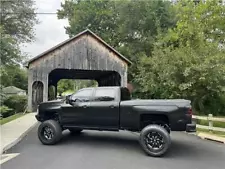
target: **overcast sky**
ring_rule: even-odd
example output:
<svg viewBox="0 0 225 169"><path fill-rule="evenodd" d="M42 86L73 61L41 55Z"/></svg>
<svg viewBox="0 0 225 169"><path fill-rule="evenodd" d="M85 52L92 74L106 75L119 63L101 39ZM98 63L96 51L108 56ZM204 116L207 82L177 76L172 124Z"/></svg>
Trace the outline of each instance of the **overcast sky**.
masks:
<svg viewBox="0 0 225 169"><path fill-rule="evenodd" d="M57 19L57 15L47 14L49 15L38 14L37 16L40 22L39 24L35 26L35 30L36 38L34 42L29 44L24 44L23 48L22 46L22 51L27 53L33 57L34 57L39 54L65 40L68 39L68 35L65 32L65 31L64 27L68 25L68 24L67 20L59 20ZM60 3L64 1L65 0L36 0L36 3L37 13L56 13L57 9L60 9Z"/></svg>

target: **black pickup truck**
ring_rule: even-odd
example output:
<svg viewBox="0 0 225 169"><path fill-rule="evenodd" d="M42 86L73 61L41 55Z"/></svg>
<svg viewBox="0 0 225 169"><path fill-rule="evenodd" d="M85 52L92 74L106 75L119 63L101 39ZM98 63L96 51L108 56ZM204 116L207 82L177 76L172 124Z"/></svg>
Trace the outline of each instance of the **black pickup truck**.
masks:
<svg viewBox="0 0 225 169"><path fill-rule="evenodd" d="M192 111L190 101L182 99L162 100L131 100L129 90L123 87L97 87L95 88L84 88L66 98L66 99L44 102L39 105L36 117L38 121L42 122L38 129L38 136L41 142L48 145L57 143L62 138L62 131L68 129L72 134L79 133L84 129L91 130L105 130L112 131L127 130L135 132L140 132L140 145L147 154L153 156L161 156L167 151L170 146L170 131L179 131L194 132L196 129L196 125L192 123Z"/></svg>

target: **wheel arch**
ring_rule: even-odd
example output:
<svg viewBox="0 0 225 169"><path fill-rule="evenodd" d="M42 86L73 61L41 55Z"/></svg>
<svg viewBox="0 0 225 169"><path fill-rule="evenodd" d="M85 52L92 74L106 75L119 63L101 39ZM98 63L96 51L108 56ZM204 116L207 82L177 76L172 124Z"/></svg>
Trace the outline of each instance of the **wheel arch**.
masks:
<svg viewBox="0 0 225 169"><path fill-rule="evenodd" d="M145 127L151 124L156 124L163 123L168 125L169 127L170 125L170 121L168 115L164 114L159 114L154 113L150 114L142 114L140 115L139 130L141 130Z"/></svg>
<svg viewBox="0 0 225 169"><path fill-rule="evenodd" d="M61 122L60 116L58 111L54 110L48 110L44 111L41 115L41 122L48 120L54 120L59 122L60 120Z"/></svg>

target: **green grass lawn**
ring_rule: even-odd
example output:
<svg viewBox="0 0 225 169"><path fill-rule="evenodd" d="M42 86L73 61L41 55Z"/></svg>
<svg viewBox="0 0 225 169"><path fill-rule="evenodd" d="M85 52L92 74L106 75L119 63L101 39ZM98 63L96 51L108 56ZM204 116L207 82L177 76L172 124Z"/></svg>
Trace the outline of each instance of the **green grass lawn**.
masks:
<svg viewBox="0 0 225 169"><path fill-rule="evenodd" d="M2 119L0 121L0 125L2 125L16 119L23 116L24 115L26 114L19 113Z"/></svg>
<svg viewBox="0 0 225 169"><path fill-rule="evenodd" d="M223 137L225 137L225 132L215 131L210 131L206 129L203 129L197 128L197 133L203 132L206 133L218 136Z"/></svg>

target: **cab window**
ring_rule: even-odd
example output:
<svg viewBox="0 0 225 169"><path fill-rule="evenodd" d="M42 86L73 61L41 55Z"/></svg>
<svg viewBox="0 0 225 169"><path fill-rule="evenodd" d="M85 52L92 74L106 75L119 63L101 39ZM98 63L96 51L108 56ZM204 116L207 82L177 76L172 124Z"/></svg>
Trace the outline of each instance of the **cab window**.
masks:
<svg viewBox="0 0 225 169"><path fill-rule="evenodd" d="M84 89L82 90L81 90L71 96L71 99L75 101L75 100L82 101L90 101L91 95L92 97L92 91L94 90L90 89Z"/></svg>
<svg viewBox="0 0 225 169"><path fill-rule="evenodd" d="M114 89L106 88L99 89L101 88L97 89L96 88L94 99L94 101L114 101L115 99L115 91Z"/></svg>

